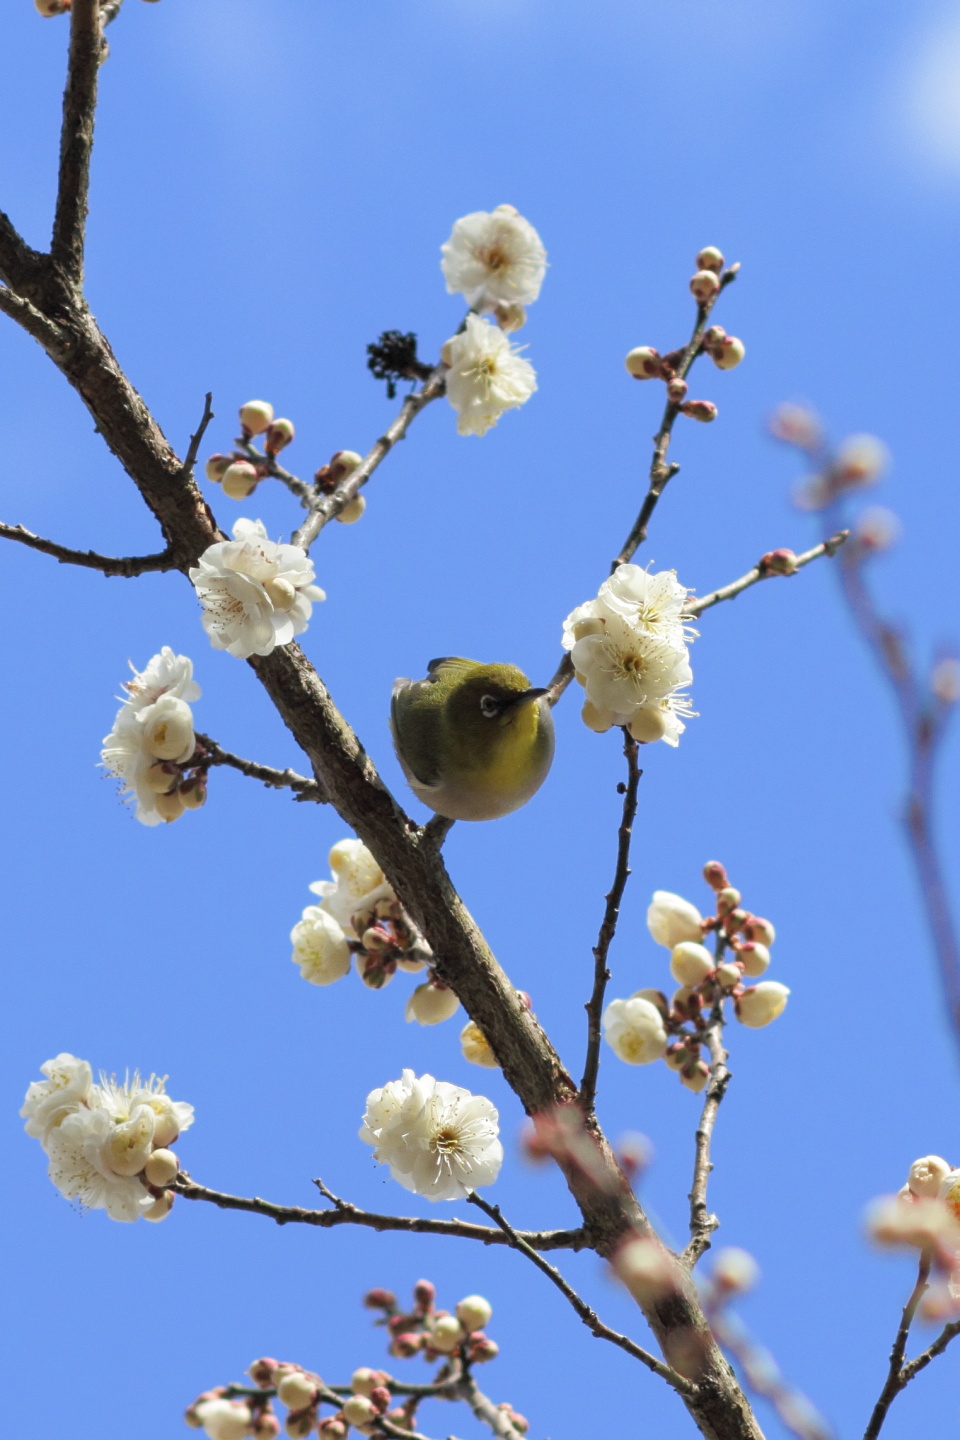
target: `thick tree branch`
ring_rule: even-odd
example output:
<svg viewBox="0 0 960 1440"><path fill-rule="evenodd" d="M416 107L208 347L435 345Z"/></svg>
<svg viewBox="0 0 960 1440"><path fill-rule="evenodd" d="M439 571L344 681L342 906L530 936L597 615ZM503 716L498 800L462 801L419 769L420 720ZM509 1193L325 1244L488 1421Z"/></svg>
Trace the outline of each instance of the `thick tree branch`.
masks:
<svg viewBox="0 0 960 1440"><path fill-rule="evenodd" d="M59 563L75 565L98 570L106 576L132 578L149 572L166 571L178 568L177 563L169 549L150 556L116 557L104 556L91 551L75 551L33 534L22 525L12 526L0 522L0 538L12 540L57 559Z"/></svg>
<svg viewBox="0 0 960 1440"><path fill-rule="evenodd" d="M607 965L608 952L616 931L621 901L631 872L629 862L633 822L636 816L638 785L642 773L638 766L639 745L624 728L624 752L627 762L627 782L617 787L624 795L621 821L618 832L617 860L613 883L606 897L606 903L597 943L594 949L594 982L591 997L585 1006L588 1022L588 1038L586 1059L579 1095L580 1105L587 1115L594 1111L601 1041L601 1021L605 991L610 975Z"/></svg>
<svg viewBox="0 0 960 1440"><path fill-rule="evenodd" d="M382 1232L395 1231L417 1234L444 1235L498 1245L509 1243L499 1230L466 1221L385 1215L366 1211L333 1196L334 1208L330 1210L314 1210L301 1207L278 1205L257 1197L247 1198L213 1190L197 1183L185 1172L181 1171L173 1188L186 1199L210 1203L220 1208L260 1215L280 1225L301 1224L330 1230L346 1223ZM524 1232L524 1238L535 1249L582 1249L588 1244L584 1231L580 1229L536 1232ZM323 1186L323 1193L330 1195Z"/></svg>
<svg viewBox="0 0 960 1440"><path fill-rule="evenodd" d="M876 1440L883 1425L892 1402L921 1366L911 1361L912 1370L908 1376L903 1366L909 1334L918 1306L927 1288L931 1267L931 1255L922 1252L919 1262L917 1280L902 1312L900 1323L890 1354L887 1379L872 1413L864 1435L864 1440ZM925 1363L933 1358L931 1353Z"/></svg>
<svg viewBox="0 0 960 1440"><path fill-rule="evenodd" d="M63 351L64 337L58 326L50 320L29 300L9 288L0 287L0 310L11 318L36 340L56 362Z"/></svg>
<svg viewBox="0 0 960 1440"><path fill-rule="evenodd" d="M709 1176L713 1168L710 1152L713 1131L719 1108L732 1075L726 1067L727 1054L722 1043L722 1013L718 1009L705 1033L705 1038L711 1056L711 1072L699 1125L696 1134L695 1164L692 1187L689 1195L691 1239L681 1257L681 1263L691 1270L711 1243L711 1236L720 1223L717 1217L709 1212L707 1201Z"/></svg>
<svg viewBox="0 0 960 1440"><path fill-rule="evenodd" d="M745 590L762 581L783 573L760 562L740 578L702 597L689 600L684 607L684 615L696 617L717 604L735 598ZM832 557L849 537L849 530L844 529L837 532L818 545L795 557L797 570L824 556Z"/></svg>
<svg viewBox="0 0 960 1440"><path fill-rule="evenodd" d="M663 1379L681 1394L689 1397L696 1394L697 1386L628 1338L604 1324L555 1267L546 1262L521 1235L510 1226L503 1216L498 1206L489 1204L473 1190L467 1198L490 1217L502 1230L511 1246L526 1256L562 1293L582 1321L595 1336L609 1341L625 1351Z"/></svg>
<svg viewBox="0 0 960 1440"><path fill-rule="evenodd" d="M244 759L225 750L216 742L204 734L197 734L198 751L191 764L205 766L224 766L229 767L272 788L282 789L287 788L295 792L298 800L325 803L326 797L316 780L302 776L290 769L281 770Z"/></svg>
<svg viewBox="0 0 960 1440"><path fill-rule="evenodd" d="M51 246L51 259L68 283L79 288L82 283L90 166L93 143L99 69L103 48L99 0L72 0L70 15L70 46L67 80L63 103L58 190Z"/></svg>

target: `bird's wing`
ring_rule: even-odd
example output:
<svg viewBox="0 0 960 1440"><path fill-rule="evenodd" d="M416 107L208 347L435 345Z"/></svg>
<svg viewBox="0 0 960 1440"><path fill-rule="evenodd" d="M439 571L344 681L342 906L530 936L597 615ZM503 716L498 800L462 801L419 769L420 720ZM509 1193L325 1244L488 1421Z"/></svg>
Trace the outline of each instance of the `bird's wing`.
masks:
<svg viewBox="0 0 960 1440"><path fill-rule="evenodd" d="M390 722L396 750L402 764L418 782L426 786L436 785L440 778L437 764L439 715L436 704L431 702L432 678L415 682L405 678L399 678L395 681L392 693Z"/></svg>
<svg viewBox="0 0 960 1440"><path fill-rule="evenodd" d="M433 659L427 663L428 683L440 678L441 674L456 678L457 674L465 675L476 668L477 662L457 656L447 656Z"/></svg>

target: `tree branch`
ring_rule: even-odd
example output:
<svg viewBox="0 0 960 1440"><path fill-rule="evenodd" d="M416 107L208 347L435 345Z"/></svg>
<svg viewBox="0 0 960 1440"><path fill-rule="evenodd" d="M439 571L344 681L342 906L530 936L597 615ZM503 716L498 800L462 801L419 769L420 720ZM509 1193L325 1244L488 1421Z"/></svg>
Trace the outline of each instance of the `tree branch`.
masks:
<svg viewBox="0 0 960 1440"><path fill-rule="evenodd" d="M302 776L290 769L281 770L244 759L225 750L209 736L197 733L196 738L199 750L190 764L204 766L227 766L270 787L279 789L288 788L295 792L298 800L326 803L326 797L316 780Z"/></svg>
<svg viewBox="0 0 960 1440"><path fill-rule="evenodd" d="M876 1403L864 1435L864 1440L876 1440L883 1425L892 1402L922 1365L911 1361L911 1374L906 1374L903 1365L909 1334L917 1308L927 1288L931 1266L931 1255L925 1252L920 1255L917 1280L902 1312L900 1324L891 1350L887 1380ZM928 1357L923 1363L928 1363L934 1356L928 1352ZM944 1341L943 1349L949 1341ZM955 1329L960 1330L960 1323Z"/></svg>
<svg viewBox="0 0 960 1440"><path fill-rule="evenodd" d="M190 476L193 471L204 435L214 416L212 408L212 392L206 392L204 408L197 430L191 437L182 468L184 476Z"/></svg>
<svg viewBox="0 0 960 1440"><path fill-rule="evenodd" d="M128 557L114 557L104 556L91 551L75 551L33 534L22 525L12 526L0 522L0 538L12 540L57 559L59 563L75 565L98 570L106 576L132 578L149 572L168 571L179 568L170 549L152 555Z"/></svg>
<svg viewBox="0 0 960 1440"><path fill-rule="evenodd" d="M525 1440L511 1421L508 1413L502 1410L480 1391L469 1369L459 1382L459 1393L470 1407L477 1419L488 1426L497 1440Z"/></svg>
<svg viewBox="0 0 960 1440"><path fill-rule="evenodd" d="M616 931L620 905L631 870L629 861L633 822L636 816L638 784L642 773L638 766L639 744L624 727L624 752L627 762L627 782L617 787L624 796L621 822L618 831L617 860L613 884L606 897L606 903L597 943L593 951L595 965L593 991L585 1007L588 1021L588 1039L585 1065L579 1093L580 1104L586 1114L594 1112L601 1040L601 1021L605 991L610 975L606 961Z"/></svg>
<svg viewBox="0 0 960 1440"><path fill-rule="evenodd" d="M601 1321L595 1312L582 1299L556 1268L544 1260L523 1237L508 1224L497 1205L488 1204L475 1190L468 1195L469 1202L474 1204L490 1217L506 1235L511 1246L525 1255L560 1291L586 1326L598 1338L602 1338L621 1348L663 1379L681 1394L689 1397L696 1396L698 1387L624 1335L613 1330Z"/></svg>
<svg viewBox="0 0 960 1440"><path fill-rule="evenodd" d="M70 15L70 46L67 80L63 103L58 191L51 246L51 258L69 284L78 288L82 285L90 167L93 142L99 68L103 46L99 0L72 0Z"/></svg>
<svg viewBox="0 0 960 1440"><path fill-rule="evenodd" d="M953 1339L960 1335L960 1319L946 1325L939 1335L926 1350L922 1352L904 1366L902 1373L902 1379L904 1387L908 1383L935 1358L944 1352Z"/></svg>
<svg viewBox="0 0 960 1440"><path fill-rule="evenodd" d="M722 1043L722 1012L714 1017L704 1035L711 1055L711 1073L700 1121L696 1134L695 1164L692 1187L689 1195L691 1240L679 1259L690 1271L710 1245L712 1233L719 1227L719 1219L708 1211L707 1198L709 1176L713 1168L710 1154L712 1135L719 1108L732 1075L726 1067L727 1054Z"/></svg>
<svg viewBox="0 0 960 1440"><path fill-rule="evenodd" d="M9 288L0 287L0 311L6 314L32 336L55 361L62 355L64 344L64 336L58 326L50 320L29 300Z"/></svg>
<svg viewBox="0 0 960 1440"><path fill-rule="evenodd" d="M444 1235L478 1241L487 1245L508 1243L498 1230L466 1221L394 1216L365 1211L332 1195L320 1181L314 1182L335 1205L333 1210L314 1210L301 1207L278 1205L257 1197L247 1198L213 1190L197 1183L182 1170L172 1188L186 1199L211 1203L222 1209L241 1211L269 1218L279 1225L302 1224L322 1229L332 1229L344 1224L351 1224L378 1231L399 1231L407 1233ZM537 1250L588 1248L588 1240L583 1229L525 1232L525 1239Z"/></svg>
<svg viewBox="0 0 960 1440"><path fill-rule="evenodd" d="M754 585L782 573L760 562L740 578L699 599L691 599L684 606L684 616L696 617L719 603L736 598L740 593ZM835 533L818 545L795 557L798 569L824 556L833 556L849 537L849 530L844 529Z"/></svg>

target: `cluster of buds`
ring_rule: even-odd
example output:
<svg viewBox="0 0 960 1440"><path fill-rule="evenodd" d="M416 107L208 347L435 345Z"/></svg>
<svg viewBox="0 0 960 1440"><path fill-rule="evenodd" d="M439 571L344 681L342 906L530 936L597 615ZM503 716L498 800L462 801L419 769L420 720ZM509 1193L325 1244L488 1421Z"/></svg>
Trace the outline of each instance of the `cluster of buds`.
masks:
<svg viewBox="0 0 960 1440"><path fill-rule="evenodd" d="M191 760L184 762L158 758L148 771L146 779L150 790L156 797L153 807L165 822L169 823L179 818L187 811L199 809L205 804L207 797L207 765L201 743L198 742Z"/></svg>
<svg viewBox="0 0 960 1440"><path fill-rule="evenodd" d="M276 473L276 457L295 437L294 422L284 417L275 418L273 406L267 401L251 400L239 408L241 431L235 442L235 449L229 454L214 454L205 462L206 479L220 484L228 497L238 501L247 499L253 494L261 480ZM263 452L259 451L252 443L255 437L263 435Z"/></svg>
<svg viewBox="0 0 960 1440"><path fill-rule="evenodd" d="M314 481L318 493L329 494L361 464L362 458L356 451L341 450L334 453L330 460L315 472ZM351 524L360 519L366 508L366 499L359 493L351 498L336 515L337 520L345 524Z"/></svg>
<svg viewBox="0 0 960 1440"><path fill-rule="evenodd" d="M897 1195L879 1198L869 1209L866 1222L867 1232L876 1244L885 1248L916 1250L926 1257L935 1277L924 1295L919 1308L922 1317L934 1321L956 1318L960 1312L960 1169L955 1169L941 1156L929 1155L913 1161L906 1182Z"/></svg>
<svg viewBox="0 0 960 1440"><path fill-rule="evenodd" d="M724 1001L732 999L737 1020L749 1028L761 1028L782 1014L790 992L786 986L774 981L745 984L762 976L768 967L775 931L771 922L744 909L740 892L730 884L724 865L713 860L704 867L703 875L714 894L715 913L705 917L685 898L661 890L655 893L646 918L653 939L670 951L670 972L679 987L670 999L659 989L642 989L628 999L611 1001L602 1017L607 1040L621 1059L637 1065L663 1058L687 1088L698 1093L709 1083L710 1067L702 1055L710 1026L722 1020ZM713 953L703 942L714 933Z"/></svg>
<svg viewBox="0 0 960 1440"><path fill-rule="evenodd" d="M848 494L867 488L877 483L889 465L889 453L882 441L870 434L849 435L835 449L828 443L819 419L812 411L794 404L780 405L770 418L769 429L773 437L799 451L815 465L815 472L801 481L795 489L793 498L798 508L808 511L821 511L832 506ZM853 542L863 555L878 553L890 547L899 535L899 523L891 511L864 512L859 523L862 529L854 533Z"/></svg>
<svg viewBox="0 0 960 1440"><path fill-rule="evenodd" d="M396 1296L391 1292L380 1288L369 1291L363 1299L367 1307L382 1312L382 1321L389 1334L389 1353L399 1358L411 1358L419 1353L428 1361L444 1360L446 1368L437 1376L438 1381L456 1372L453 1367L467 1363L481 1363L495 1358L500 1347L483 1332L492 1315L492 1308L484 1296L469 1295L457 1304L454 1313L435 1307L436 1287L429 1281L420 1279L414 1287L412 1308L406 1312L400 1311Z"/></svg>
<svg viewBox="0 0 960 1440"><path fill-rule="evenodd" d="M626 355L625 363L628 373L637 380L660 379L666 383L668 401L681 413L702 423L709 423L717 417L717 407L712 401L689 399L687 381L679 372L681 368L687 369L697 354L706 353L721 370L734 369L744 359L745 349L742 341L728 334L721 326L713 325L704 331L698 348L690 358L686 349L678 349L663 355L651 346L637 346ZM702 321L706 319L723 283L724 257L716 247L707 246L697 254L697 271L691 280L690 287L701 309ZM734 275L739 266L732 266L727 272L728 277Z"/></svg>
<svg viewBox="0 0 960 1440"><path fill-rule="evenodd" d="M351 917L352 925L361 940L349 943L360 978L367 987L376 990L382 989L393 977L398 969L410 973L423 972L432 958L430 946L398 900L391 894L376 899L371 907ZM417 990L425 990L431 986L451 997L454 992L445 990L431 971L430 980ZM407 1019L419 1019L422 1024L438 1023L433 1020L421 1019L419 1014L408 1013ZM430 1000L424 1000L420 1003L424 1016L430 1012ZM457 1002L454 995L451 1015ZM438 1015L438 1020L448 1016Z"/></svg>
<svg viewBox="0 0 960 1440"><path fill-rule="evenodd" d="M69 12L71 0L34 0L35 7L39 14L45 18L49 18Z"/></svg>

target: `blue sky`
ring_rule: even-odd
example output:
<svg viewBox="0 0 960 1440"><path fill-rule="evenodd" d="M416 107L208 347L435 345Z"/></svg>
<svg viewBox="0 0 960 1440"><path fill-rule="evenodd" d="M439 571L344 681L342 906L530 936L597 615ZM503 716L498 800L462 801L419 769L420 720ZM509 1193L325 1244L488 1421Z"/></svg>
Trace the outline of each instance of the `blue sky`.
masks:
<svg viewBox="0 0 960 1440"><path fill-rule="evenodd" d="M719 403L715 426L678 426L673 481L642 556L702 592L743 572L769 547L813 543L812 522L788 506L796 462L764 437L763 418L784 398L815 404L833 430L881 433L895 461L876 498L899 512L905 536L874 578L923 655L959 627L956 256L960 192L960 4L733 0L720 11L697 0L485 0L330 0L126 0L102 77L87 282L94 311L167 434L182 449L211 388L217 411L208 449L228 446L237 404L261 394L298 423L289 465L307 474L339 447L366 450L395 409L364 370L365 345L386 327L416 330L429 357L461 319L439 276L438 249L457 215L511 201L540 229L552 266L522 338L540 379L535 398L482 440L458 438L446 402L433 406L375 478L361 525L329 527L314 552L326 591L303 643L389 782L402 785L384 721L391 681L448 652L516 662L541 681L556 664L562 616L595 591L637 510L661 397L625 376L622 354L641 342L669 349L688 334L692 256L710 242L744 266L717 317L749 351L736 373L698 370L692 391ZM95 767L128 657L141 664L164 643L192 656L203 691L196 722L228 747L273 764L299 763L296 751L246 667L207 645L190 588L175 576L108 581L8 546L0 573L6 644L5 1013L0 1076L9 1303L7 1422L68 1414L76 1440L134 1429L143 1440L179 1433L179 1411L201 1388L237 1377L258 1353L300 1360L333 1381L382 1356L358 1300L371 1283L406 1292L423 1273L450 1303L471 1290L489 1295L502 1354L483 1379L552 1439L623 1424L678 1440L694 1428L665 1387L595 1341L520 1260L458 1242L299 1231L183 1203L161 1228L77 1215L54 1192L15 1112L39 1062L66 1048L109 1070L157 1070L198 1112L180 1157L196 1177L216 1187L310 1206L313 1174L361 1205L427 1211L378 1172L355 1135L367 1091L410 1065L489 1094L500 1107L508 1158L494 1196L517 1225L572 1224L573 1208L555 1177L525 1170L513 1152L520 1109L498 1076L461 1061L456 1022L416 1034L401 1019L408 977L373 995L352 979L323 991L302 984L286 939L343 828L335 816L217 773L206 809L159 833L136 825ZM901 1184L911 1159L933 1150L960 1164L957 1067L943 1023L922 916L896 826L904 761L886 689L859 648L825 563L705 615L693 656L697 711L678 751L646 750L632 883L612 958L614 996L668 980L642 919L654 887L706 901L700 865L723 858L749 906L778 924L772 976L792 986L789 1009L773 1031L731 1033L733 1080L719 1125L712 1195L725 1240L751 1249L765 1277L743 1316L847 1438L863 1432L910 1278L907 1264L873 1255L858 1234L864 1202ZM571 1067L579 1067L593 943L613 865L621 761L617 737L588 734L570 694L559 709L556 766L535 802L497 825L457 826L446 848L455 882ZM158 548L155 526L81 407L36 345L0 325L0 405L7 430L0 516L74 545L127 554ZM66 24L9 4L0 106L0 202L38 245L49 231ZM611 1135L640 1129L656 1147L644 1196L669 1237L681 1238L698 1104L662 1066L630 1070L605 1053L600 1114ZM903 1440L935 1424L957 1427L957 1353L940 1360L897 1402L884 1435ZM952 876L960 854L956 735L942 764L940 831ZM567 1266L613 1324L644 1328L589 1256ZM255 513L278 535L296 522L291 499L260 493ZM423 1411L426 1432L474 1434L467 1418ZM248 512L210 491L221 524Z"/></svg>

